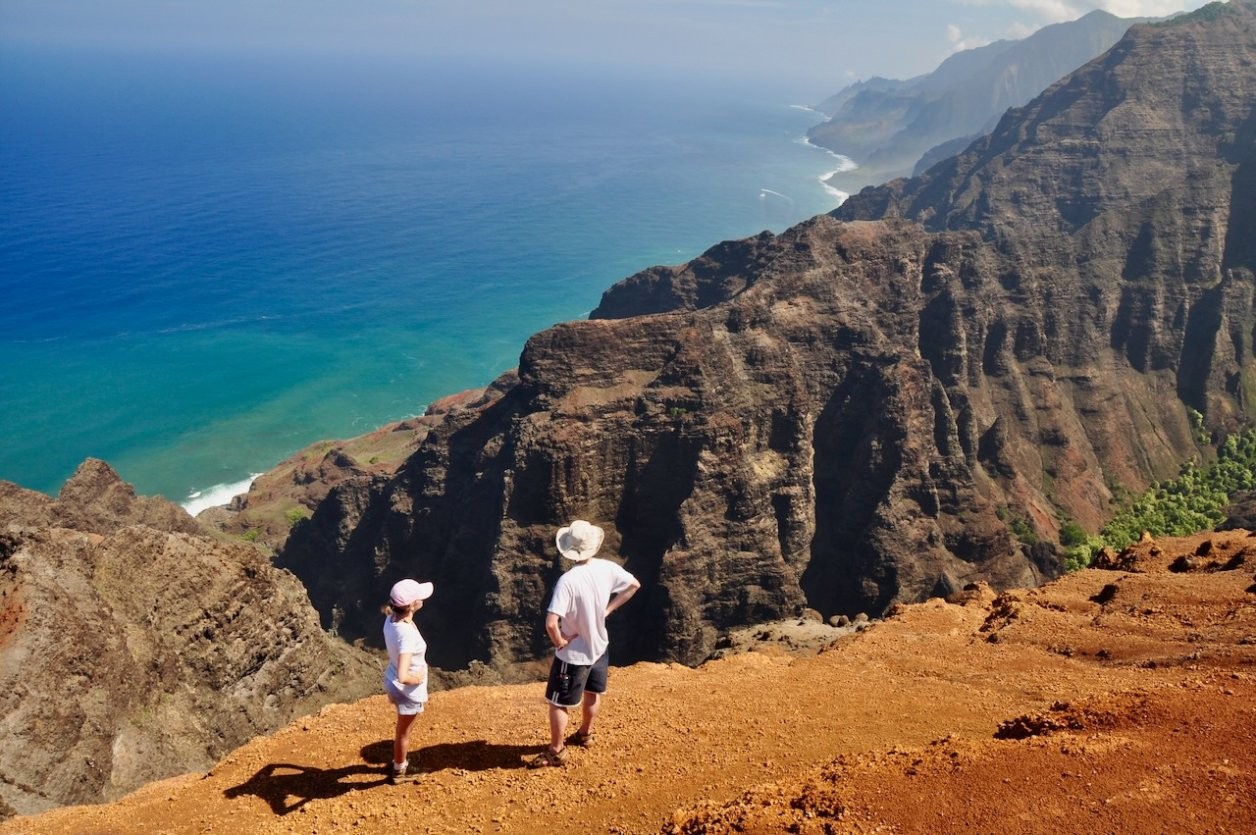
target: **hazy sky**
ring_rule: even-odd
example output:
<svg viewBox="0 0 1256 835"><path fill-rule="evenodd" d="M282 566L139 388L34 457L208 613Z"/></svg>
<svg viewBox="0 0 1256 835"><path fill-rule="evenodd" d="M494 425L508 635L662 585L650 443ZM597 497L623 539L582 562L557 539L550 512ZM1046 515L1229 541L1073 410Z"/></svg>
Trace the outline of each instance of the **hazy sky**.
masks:
<svg viewBox="0 0 1256 835"><path fill-rule="evenodd" d="M768 78L802 98L819 99L851 81L876 75L904 78L931 70L951 52L1002 38L1021 38L1043 25L1073 19L1099 7L1120 16L1161 16L1202 6L1204 0L0 0L0 39L80 43L98 42L174 49L296 50L335 54L434 55L452 53L469 58L633 65L674 72Z"/></svg>

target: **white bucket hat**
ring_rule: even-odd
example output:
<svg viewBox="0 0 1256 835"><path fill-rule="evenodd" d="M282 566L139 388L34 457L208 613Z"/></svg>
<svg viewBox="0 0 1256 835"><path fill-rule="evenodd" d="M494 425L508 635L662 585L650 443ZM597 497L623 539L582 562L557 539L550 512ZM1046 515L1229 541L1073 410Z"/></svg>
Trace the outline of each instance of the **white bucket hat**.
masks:
<svg viewBox="0 0 1256 835"><path fill-rule="evenodd" d="M584 520L575 520L568 526L559 529L556 536L557 548L561 555L570 560L577 562L582 562L594 556L600 547L604 537L604 530Z"/></svg>

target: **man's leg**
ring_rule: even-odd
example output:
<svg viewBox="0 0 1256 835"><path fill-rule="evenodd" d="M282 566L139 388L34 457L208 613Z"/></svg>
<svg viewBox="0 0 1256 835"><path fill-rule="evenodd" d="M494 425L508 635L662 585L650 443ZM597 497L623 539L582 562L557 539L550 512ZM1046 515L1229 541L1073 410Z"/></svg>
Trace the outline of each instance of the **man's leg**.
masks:
<svg viewBox="0 0 1256 835"><path fill-rule="evenodd" d="M564 746L564 739L569 717L568 708L549 704L549 720L551 736L550 750L556 754L560 752Z"/></svg>
<svg viewBox="0 0 1256 835"><path fill-rule="evenodd" d="M582 737L588 737L592 734L591 728L600 708L600 694L587 691L583 695L582 708L582 718L579 733Z"/></svg>
<svg viewBox="0 0 1256 835"><path fill-rule="evenodd" d="M604 653L589 669L582 698L582 718L580 728L575 738L580 745L586 746L591 742L592 732L592 726L598 714L600 708L601 696L607 691L609 668L608 654Z"/></svg>

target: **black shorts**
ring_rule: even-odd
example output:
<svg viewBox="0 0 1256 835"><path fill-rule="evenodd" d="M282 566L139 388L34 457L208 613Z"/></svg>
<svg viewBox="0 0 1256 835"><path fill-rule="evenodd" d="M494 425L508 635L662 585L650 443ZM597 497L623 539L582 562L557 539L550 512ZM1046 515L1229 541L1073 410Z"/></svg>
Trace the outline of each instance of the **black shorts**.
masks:
<svg viewBox="0 0 1256 835"><path fill-rule="evenodd" d="M554 705L562 707L576 707L581 703L584 693L604 694L607 689L608 667L608 651L591 665L577 665L562 661L555 656L552 663L545 695L546 700Z"/></svg>

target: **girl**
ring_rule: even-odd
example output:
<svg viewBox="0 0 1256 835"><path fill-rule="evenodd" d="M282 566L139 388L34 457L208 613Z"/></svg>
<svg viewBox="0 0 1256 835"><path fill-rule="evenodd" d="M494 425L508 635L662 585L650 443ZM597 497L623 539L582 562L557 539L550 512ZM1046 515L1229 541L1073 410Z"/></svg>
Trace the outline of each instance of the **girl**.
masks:
<svg viewBox="0 0 1256 835"><path fill-rule="evenodd" d="M427 683L426 644L413 621L413 616L433 593L433 583L405 579L396 583L391 589L389 603L382 609L386 616L382 630L389 660L384 676L384 689L397 712L392 765L388 779L394 783L406 776L409 730L416 716L423 711L428 697Z"/></svg>

